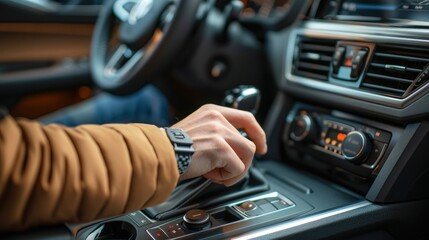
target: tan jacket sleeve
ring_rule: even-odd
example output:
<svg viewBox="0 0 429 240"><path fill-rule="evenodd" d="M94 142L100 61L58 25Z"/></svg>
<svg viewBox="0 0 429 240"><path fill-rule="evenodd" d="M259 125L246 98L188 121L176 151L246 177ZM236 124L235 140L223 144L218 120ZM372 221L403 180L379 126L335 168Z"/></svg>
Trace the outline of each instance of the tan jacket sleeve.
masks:
<svg viewBox="0 0 429 240"><path fill-rule="evenodd" d="M173 149L164 131L155 126L142 124L83 125L75 128L69 128L56 124L43 126L36 122L22 119L16 120L7 115L0 123L0 232L26 228L38 225L66 222L86 222L144 208L163 202L171 193L180 179Z"/></svg>

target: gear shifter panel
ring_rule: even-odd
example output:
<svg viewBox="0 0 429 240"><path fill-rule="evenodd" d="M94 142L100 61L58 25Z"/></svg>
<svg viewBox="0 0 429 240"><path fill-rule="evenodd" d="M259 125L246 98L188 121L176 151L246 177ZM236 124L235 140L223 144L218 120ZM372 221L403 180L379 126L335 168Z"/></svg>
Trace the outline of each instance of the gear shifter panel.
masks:
<svg viewBox="0 0 429 240"><path fill-rule="evenodd" d="M241 85L237 87L230 90L225 93L225 97L222 103L222 105L233 108L251 112L255 116L259 108L261 98L260 91L256 88L252 86L245 85Z"/></svg>

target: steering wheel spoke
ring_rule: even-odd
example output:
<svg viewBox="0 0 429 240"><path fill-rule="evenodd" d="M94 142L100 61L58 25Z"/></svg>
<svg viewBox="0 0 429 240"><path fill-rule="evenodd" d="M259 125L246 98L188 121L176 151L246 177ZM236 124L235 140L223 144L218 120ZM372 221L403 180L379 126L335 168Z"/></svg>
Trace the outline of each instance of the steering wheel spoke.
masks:
<svg viewBox="0 0 429 240"><path fill-rule="evenodd" d="M171 63L174 58L183 47L195 26L196 15L200 5L203 0L106 0L96 24L91 49L91 71L96 84L103 90L117 94L128 94L139 89L151 80ZM110 55L109 50L110 37L113 27L112 20L119 19L118 38L119 43Z"/></svg>
<svg viewBox="0 0 429 240"><path fill-rule="evenodd" d="M118 76L122 75L124 71L129 71L133 67L134 67L137 62L143 58L144 54L143 50L134 51L128 47L124 44L119 44L121 45L117 46L111 55L112 56L108 59L104 69L104 74L106 78L116 80Z"/></svg>

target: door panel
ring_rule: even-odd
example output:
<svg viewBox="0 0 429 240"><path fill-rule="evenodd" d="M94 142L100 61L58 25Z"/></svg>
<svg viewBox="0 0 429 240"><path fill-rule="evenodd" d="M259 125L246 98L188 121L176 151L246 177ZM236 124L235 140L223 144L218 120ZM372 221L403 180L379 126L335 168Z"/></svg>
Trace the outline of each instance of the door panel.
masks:
<svg viewBox="0 0 429 240"><path fill-rule="evenodd" d="M68 58L74 59L85 58L89 56L90 43L93 25L87 24L58 24L36 23L0 23L0 53L0 64L21 62L58 61Z"/></svg>
<svg viewBox="0 0 429 240"><path fill-rule="evenodd" d="M92 96L91 92L92 81L89 66L89 57L92 33L98 10L99 5L63 5L58 2L82 3L86 4L90 1L19 1L0 1L0 101L11 106L11 113L16 116L34 118L58 109L79 102ZM51 2L55 5L58 11L53 12L45 9L36 9L29 2L36 2L40 3ZM85 11L77 11L84 8L89 9ZM84 88L85 94L81 94Z"/></svg>

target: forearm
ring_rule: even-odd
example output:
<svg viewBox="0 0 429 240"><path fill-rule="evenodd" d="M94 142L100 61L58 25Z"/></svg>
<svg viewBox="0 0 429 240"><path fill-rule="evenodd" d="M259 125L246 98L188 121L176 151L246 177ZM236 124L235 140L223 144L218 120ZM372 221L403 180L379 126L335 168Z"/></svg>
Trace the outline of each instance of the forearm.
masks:
<svg viewBox="0 0 429 240"><path fill-rule="evenodd" d="M174 188L178 180L178 175L174 153L167 138L160 129L154 126L140 124L128 125L88 125L70 129L59 125L42 126L35 122L24 120L16 121L10 117L6 117L0 123L0 218L9 220L0 222L0 230L8 230L36 225L63 222L85 222L142 208L159 203L166 199Z"/></svg>

